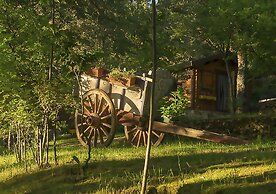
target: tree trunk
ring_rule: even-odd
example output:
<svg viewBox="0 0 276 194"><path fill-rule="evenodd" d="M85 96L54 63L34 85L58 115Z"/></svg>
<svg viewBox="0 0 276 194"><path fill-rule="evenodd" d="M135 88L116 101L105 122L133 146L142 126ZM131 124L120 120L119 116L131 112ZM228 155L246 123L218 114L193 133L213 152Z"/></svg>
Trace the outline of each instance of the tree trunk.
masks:
<svg viewBox="0 0 276 194"><path fill-rule="evenodd" d="M237 83L237 109L239 112L243 111L246 107L245 108L246 96L246 82L247 78L246 75L248 70L248 66L246 57L241 51L239 52L238 53L238 66Z"/></svg>
<svg viewBox="0 0 276 194"><path fill-rule="evenodd" d="M36 151L37 165L40 166L40 146L41 144L40 141L41 143L40 138L41 140L40 135L40 129L41 128L37 127L37 140L36 145L37 143Z"/></svg>
<svg viewBox="0 0 276 194"><path fill-rule="evenodd" d="M57 149L56 146L57 148L56 143L57 134L56 129L56 123L53 128L53 145L54 155L55 165L58 165L57 156Z"/></svg>
<svg viewBox="0 0 276 194"><path fill-rule="evenodd" d="M8 143L7 141L8 145L8 150L11 151L11 132L9 128L8 137Z"/></svg>
<svg viewBox="0 0 276 194"><path fill-rule="evenodd" d="M46 150L46 161L45 162L47 166L49 163L49 119L47 119L46 128L46 134L44 135L46 135L45 139L46 137L46 142L45 146Z"/></svg>
<svg viewBox="0 0 276 194"><path fill-rule="evenodd" d="M47 138L48 122L48 117L47 113L44 113L43 118L43 128L44 129L40 130L40 151L39 149L40 153L39 153L40 155L40 167L42 167L44 162L44 153L46 146ZM46 160L47 162L47 159Z"/></svg>
<svg viewBox="0 0 276 194"><path fill-rule="evenodd" d="M43 145L43 141L42 143L43 139L43 132L40 128L39 133L39 167L42 167L43 156L43 152L42 154L43 151L43 147L42 149Z"/></svg>
<svg viewBox="0 0 276 194"><path fill-rule="evenodd" d="M17 125L16 129L17 127L16 131L17 129L17 146L18 160L19 164L21 162L22 156L21 158L22 154L21 156L22 151L21 148L22 150L21 145L21 136L19 127Z"/></svg>
<svg viewBox="0 0 276 194"><path fill-rule="evenodd" d="M226 67L227 75L228 79L229 91L229 109L231 114L235 113L234 112L234 107L233 92L233 84L231 74L229 68L229 62L227 61L229 61L227 58L225 59L224 60Z"/></svg>
<svg viewBox="0 0 276 194"><path fill-rule="evenodd" d="M24 154L25 168L26 172L28 172L28 163L27 158L26 145L26 140L24 136L24 142L23 140L24 148Z"/></svg>
<svg viewBox="0 0 276 194"><path fill-rule="evenodd" d="M48 122L48 117L46 113L45 114L44 119L45 117L44 124L42 134L42 146L41 153L42 157L41 164L44 164L44 152L46 147L47 139ZM46 160L47 162L47 157Z"/></svg>

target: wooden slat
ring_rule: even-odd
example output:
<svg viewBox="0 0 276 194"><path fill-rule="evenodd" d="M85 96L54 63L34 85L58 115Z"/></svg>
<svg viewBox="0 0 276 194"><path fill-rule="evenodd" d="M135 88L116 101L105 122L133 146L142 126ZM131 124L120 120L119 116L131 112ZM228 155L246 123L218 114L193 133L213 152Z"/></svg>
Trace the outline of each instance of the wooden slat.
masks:
<svg viewBox="0 0 276 194"><path fill-rule="evenodd" d="M174 125L160 122L155 121L153 124L153 128L156 132L157 131L165 133L169 133L177 135L190 137L200 139L209 141L213 142L229 144L245 144L249 143L248 141L244 140L238 138L220 134L208 131L202 130L198 130L196 129L179 126Z"/></svg>

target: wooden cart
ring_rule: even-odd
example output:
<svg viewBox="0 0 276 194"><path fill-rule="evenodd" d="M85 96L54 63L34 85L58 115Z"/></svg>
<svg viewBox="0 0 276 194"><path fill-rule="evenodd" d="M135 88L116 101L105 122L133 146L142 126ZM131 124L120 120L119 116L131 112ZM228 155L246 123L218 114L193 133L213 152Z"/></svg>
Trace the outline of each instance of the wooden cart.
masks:
<svg viewBox="0 0 276 194"><path fill-rule="evenodd" d="M146 77L137 77L134 87L126 87L113 84L105 78L95 78L87 75L82 75L83 110L77 110L75 114L75 123L77 136L82 145L87 145L90 139L93 146L108 146L113 140L118 123L119 124L123 125L125 133L126 139L130 141L132 145L137 146L147 145L146 144L148 134L147 130L148 122L149 104L148 100L150 96L151 79ZM156 96L155 101L159 101L164 96L169 94L175 85L174 80L168 72L160 70L156 73L158 79L155 96ZM156 131L152 131L152 145L159 145L164 137L164 133ZM157 115L155 119L158 119L158 113Z"/></svg>
<svg viewBox="0 0 276 194"><path fill-rule="evenodd" d="M80 93L82 95L83 105L75 114L75 124L77 137L82 145L87 146L89 142L94 147L105 147L109 145L114 138L117 126L120 124L124 126L125 136L128 141L135 147L143 146L147 144L148 128L149 101L151 84L152 82L150 78L144 77L137 77L135 86L131 87L126 87L113 84L104 78L95 78L87 75L82 75L82 83L83 87ZM228 143L245 143L239 139L210 132L187 128L160 122L160 116L157 111L156 111L154 119L151 144L154 145L159 145L162 141L164 137L164 133L168 133L219 142ZM155 95L155 102L157 102L163 97L169 94L176 86L173 78L168 72L161 70L157 70L157 79ZM157 105L156 110L159 109Z"/></svg>

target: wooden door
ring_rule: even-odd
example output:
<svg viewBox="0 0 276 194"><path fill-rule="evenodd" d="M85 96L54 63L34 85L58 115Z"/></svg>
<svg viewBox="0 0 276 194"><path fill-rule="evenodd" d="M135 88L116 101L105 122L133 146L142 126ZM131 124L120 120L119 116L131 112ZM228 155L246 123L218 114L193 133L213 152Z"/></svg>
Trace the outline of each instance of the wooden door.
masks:
<svg viewBox="0 0 276 194"><path fill-rule="evenodd" d="M227 111L228 109L229 91L229 89L228 78L226 74L218 74L217 77L217 91L216 89L217 97L217 110L220 111Z"/></svg>

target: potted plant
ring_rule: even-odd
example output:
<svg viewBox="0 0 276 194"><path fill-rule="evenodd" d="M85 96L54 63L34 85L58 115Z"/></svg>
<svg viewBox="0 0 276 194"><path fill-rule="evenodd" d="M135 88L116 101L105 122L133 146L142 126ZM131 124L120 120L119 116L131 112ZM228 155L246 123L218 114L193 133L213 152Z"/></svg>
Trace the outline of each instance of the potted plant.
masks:
<svg viewBox="0 0 276 194"><path fill-rule="evenodd" d="M118 85L125 86L129 87L135 84L135 80L136 80L135 76L135 72L134 70L130 70L128 71L124 69L125 70L121 70L120 68L113 68L111 72L109 74L109 78L110 82L111 82Z"/></svg>
<svg viewBox="0 0 276 194"><path fill-rule="evenodd" d="M100 78L104 76L104 69L100 66L96 66L91 68L87 71L87 74L93 77L95 77Z"/></svg>

